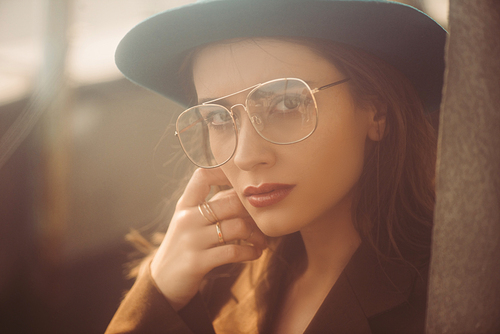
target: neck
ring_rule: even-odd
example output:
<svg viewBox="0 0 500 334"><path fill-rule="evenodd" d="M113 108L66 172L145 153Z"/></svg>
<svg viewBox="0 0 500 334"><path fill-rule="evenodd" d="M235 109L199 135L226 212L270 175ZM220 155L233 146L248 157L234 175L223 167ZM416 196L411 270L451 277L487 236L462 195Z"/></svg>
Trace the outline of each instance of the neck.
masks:
<svg viewBox="0 0 500 334"><path fill-rule="evenodd" d="M349 261L361 242L359 235L352 224L351 211L352 198L347 198L325 215L316 220L300 231L306 249L305 270L294 281L289 288L284 299L283 306L276 321L274 333L303 333Z"/></svg>
<svg viewBox="0 0 500 334"><path fill-rule="evenodd" d="M334 208L301 231L301 235L306 249L307 260L305 274L320 275L325 278L329 276L335 281L361 243L361 239L353 224L351 215L352 197L348 196Z"/></svg>

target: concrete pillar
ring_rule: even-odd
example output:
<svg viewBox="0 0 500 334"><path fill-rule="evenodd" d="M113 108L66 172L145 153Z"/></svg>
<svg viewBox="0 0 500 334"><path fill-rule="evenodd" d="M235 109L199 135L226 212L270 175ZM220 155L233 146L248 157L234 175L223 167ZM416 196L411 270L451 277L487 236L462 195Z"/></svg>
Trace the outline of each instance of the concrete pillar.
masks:
<svg viewBox="0 0 500 334"><path fill-rule="evenodd" d="M500 333L500 0L464 1L450 0L449 36L447 48L447 69L445 75L444 99L442 104L440 120L437 174L437 196L430 277L427 328L427 333Z"/></svg>

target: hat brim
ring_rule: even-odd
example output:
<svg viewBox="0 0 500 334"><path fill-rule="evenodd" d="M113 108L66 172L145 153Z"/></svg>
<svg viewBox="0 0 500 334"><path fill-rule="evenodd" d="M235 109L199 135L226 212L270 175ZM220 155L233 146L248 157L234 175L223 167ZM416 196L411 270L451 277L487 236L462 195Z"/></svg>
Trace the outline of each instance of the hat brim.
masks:
<svg viewBox="0 0 500 334"><path fill-rule="evenodd" d="M329 0L218 0L195 3L169 10L150 17L133 28L122 40L118 46L115 57L117 66L128 79L185 106L190 102L181 86L178 72L187 51L201 45L234 38L257 37L303 37L323 39L350 45L376 56L398 69L412 82L428 111L438 110L440 104L444 70L444 49L447 33L442 27L425 14L407 5L392 2L359 0L355 1Z"/></svg>

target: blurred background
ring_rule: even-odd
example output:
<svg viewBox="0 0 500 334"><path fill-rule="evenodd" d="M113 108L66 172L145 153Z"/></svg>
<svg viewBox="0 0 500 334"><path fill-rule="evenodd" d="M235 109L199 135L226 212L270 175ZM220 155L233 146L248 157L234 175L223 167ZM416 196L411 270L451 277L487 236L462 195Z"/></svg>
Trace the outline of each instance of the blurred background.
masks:
<svg viewBox="0 0 500 334"><path fill-rule="evenodd" d="M0 0L0 333L102 333L119 304L123 293L134 283L124 275L133 249L125 240L125 235L132 229L137 229L147 235L157 228L166 227L169 221L160 219L166 203L173 198L184 165L191 166L181 154L171 127L171 114L177 114L181 109L169 101L125 80L114 65L114 51L121 37L138 22L157 12L195 1L185 0ZM421 9L446 27L448 0L401 0Z"/></svg>

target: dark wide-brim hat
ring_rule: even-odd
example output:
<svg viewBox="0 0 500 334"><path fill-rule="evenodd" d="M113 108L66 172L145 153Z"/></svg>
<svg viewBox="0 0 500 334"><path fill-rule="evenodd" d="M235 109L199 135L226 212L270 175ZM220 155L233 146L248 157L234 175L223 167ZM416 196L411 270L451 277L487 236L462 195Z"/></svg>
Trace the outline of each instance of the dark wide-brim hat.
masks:
<svg viewBox="0 0 500 334"><path fill-rule="evenodd" d="M207 44L228 39L252 37L302 37L320 39L347 44L365 51L385 61L403 73L413 84L420 96L427 111L436 111L440 105L444 71L444 52L446 32L442 27L428 16L415 8L399 3L386 1L354 0L213 0L200 2L168 10L153 16L140 23L127 33L118 46L116 53L116 65L129 80L167 97L186 107L189 102L180 82L179 70L187 52L192 49Z"/></svg>

